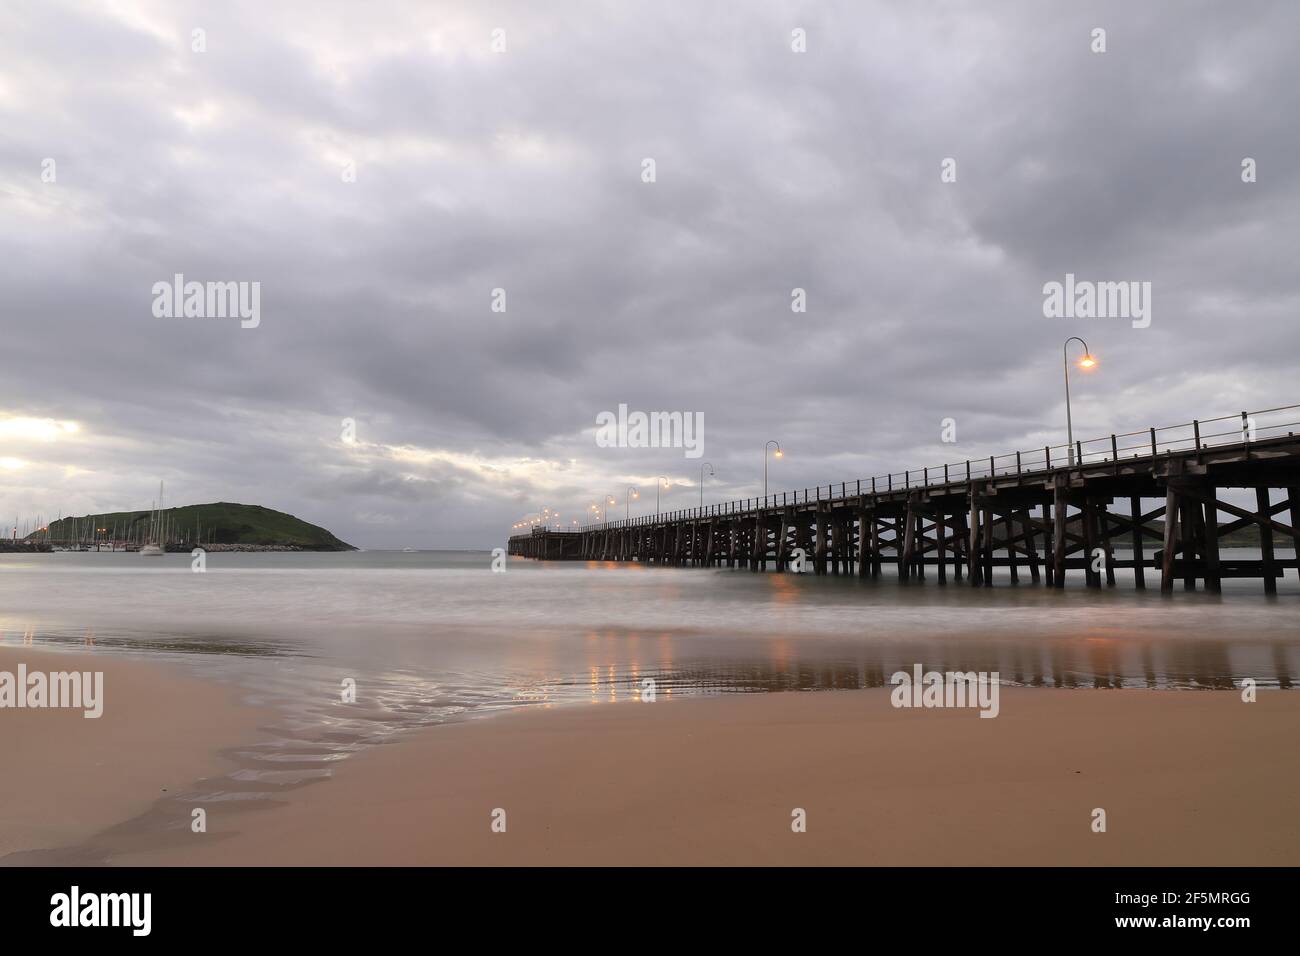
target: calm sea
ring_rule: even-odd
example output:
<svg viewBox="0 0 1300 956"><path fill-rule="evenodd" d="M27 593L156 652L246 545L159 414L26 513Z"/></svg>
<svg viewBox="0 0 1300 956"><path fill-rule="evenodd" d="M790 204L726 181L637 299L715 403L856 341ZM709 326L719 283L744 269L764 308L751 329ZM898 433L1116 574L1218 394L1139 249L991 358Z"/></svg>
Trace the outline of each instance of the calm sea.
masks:
<svg viewBox="0 0 1300 956"><path fill-rule="evenodd" d="M890 574L875 582L843 577L510 560L505 573L492 573L488 552L427 551L326 554L209 554L206 573L193 573L188 554L149 559L126 553L0 555L0 635L11 644L31 630L35 642L162 657L304 707L318 697L330 701L345 677L394 721L431 720L477 708L634 696L648 677L667 694L877 686L896 670L921 661L927 668L998 671L1007 682L1049 686L1221 687L1247 676L1266 686L1289 686L1300 665L1300 586L1290 570L1276 598L1265 598L1259 581L1227 581L1224 594L1136 591L1121 577L1117 588L1089 591L1078 582L1062 592L1026 583L982 589L931 580L901 586Z"/></svg>

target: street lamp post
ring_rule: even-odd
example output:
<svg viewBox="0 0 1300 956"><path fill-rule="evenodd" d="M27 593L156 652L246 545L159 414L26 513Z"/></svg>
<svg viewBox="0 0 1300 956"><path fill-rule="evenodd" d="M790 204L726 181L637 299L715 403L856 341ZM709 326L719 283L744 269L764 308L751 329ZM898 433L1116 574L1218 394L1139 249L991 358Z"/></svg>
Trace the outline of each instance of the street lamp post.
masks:
<svg viewBox="0 0 1300 956"><path fill-rule="evenodd" d="M1067 423L1067 456L1068 464L1072 467L1075 463L1075 448L1072 429L1072 416L1069 383L1069 370L1068 347L1071 341L1078 341L1083 348L1084 352L1078 362L1079 368L1087 370L1096 366L1097 362L1090 352L1086 342L1078 336L1070 336L1063 345L1063 359Z"/></svg>
<svg viewBox="0 0 1300 956"><path fill-rule="evenodd" d="M764 459L764 498L766 498L768 493L768 451L772 445L776 445L775 457L779 458L783 457L783 452L778 441L774 440L770 440L765 444Z"/></svg>
<svg viewBox="0 0 1300 956"><path fill-rule="evenodd" d="M707 467L710 475L715 475L714 466L710 463L706 462L701 465L700 494L700 510L703 510L704 471Z"/></svg>
<svg viewBox="0 0 1300 956"><path fill-rule="evenodd" d="M639 498L639 492L634 486L629 486L625 491L625 521L630 520L630 501L633 498Z"/></svg>
<svg viewBox="0 0 1300 956"><path fill-rule="evenodd" d="M657 476L656 483L656 516L660 515L660 488L666 488L671 486L670 480L665 475Z"/></svg>

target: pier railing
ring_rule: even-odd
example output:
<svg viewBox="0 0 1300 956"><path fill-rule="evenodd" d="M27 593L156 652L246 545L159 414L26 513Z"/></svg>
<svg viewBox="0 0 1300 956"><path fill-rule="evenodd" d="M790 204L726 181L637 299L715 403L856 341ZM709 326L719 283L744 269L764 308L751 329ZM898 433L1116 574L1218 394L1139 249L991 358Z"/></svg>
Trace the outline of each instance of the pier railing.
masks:
<svg viewBox="0 0 1300 956"><path fill-rule="evenodd" d="M819 486L650 515L589 524L584 530L612 529L735 514L824 501L836 501L868 495L966 483L975 480L1041 473L1099 464L1235 445L1246 445L1271 438L1293 435L1300 429L1300 404L1266 409L1078 441L1030 449Z"/></svg>

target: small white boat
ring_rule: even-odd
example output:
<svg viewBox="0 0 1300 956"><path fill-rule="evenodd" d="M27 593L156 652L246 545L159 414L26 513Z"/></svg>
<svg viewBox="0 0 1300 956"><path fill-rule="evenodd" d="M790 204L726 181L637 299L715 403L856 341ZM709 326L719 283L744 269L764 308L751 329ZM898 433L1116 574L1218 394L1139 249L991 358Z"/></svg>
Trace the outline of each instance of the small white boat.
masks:
<svg viewBox="0 0 1300 956"><path fill-rule="evenodd" d="M159 545L150 543L144 545L139 549L138 554L142 556L161 556L165 553Z"/></svg>
<svg viewBox="0 0 1300 956"><path fill-rule="evenodd" d="M416 553L417 549L407 547L402 549L402 553Z"/></svg>

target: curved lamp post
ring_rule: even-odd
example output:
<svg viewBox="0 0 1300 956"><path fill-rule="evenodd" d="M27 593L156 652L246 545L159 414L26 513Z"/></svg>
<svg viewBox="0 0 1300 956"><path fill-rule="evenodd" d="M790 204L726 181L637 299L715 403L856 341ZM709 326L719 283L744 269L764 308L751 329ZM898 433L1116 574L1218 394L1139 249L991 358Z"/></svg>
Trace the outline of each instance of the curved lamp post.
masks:
<svg viewBox="0 0 1300 956"><path fill-rule="evenodd" d="M625 492L625 521L630 520L630 501L634 498L639 499L639 493L636 488L629 485Z"/></svg>
<svg viewBox="0 0 1300 956"><path fill-rule="evenodd" d="M714 466L711 463L705 462L701 465L700 492L700 510L703 511L703 496L705 472L705 468L708 468L710 475L715 476Z"/></svg>
<svg viewBox="0 0 1300 956"><path fill-rule="evenodd" d="M1070 364L1068 356L1068 347L1071 341L1078 341L1083 348L1083 354L1077 362L1079 368L1085 370L1093 369L1098 364L1096 359L1090 352L1086 342L1078 336L1070 336L1063 345L1063 358L1067 422L1067 459L1070 466L1075 466L1075 448L1072 429L1072 418L1069 382L1069 374Z"/></svg>
<svg viewBox="0 0 1300 956"><path fill-rule="evenodd" d="M670 481L665 475L657 476L656 485L656 516L660 515L660 489L671 487Z"/></svg>
<svg viewBox="0 0 1300 956"><path fill-rule="evenodd" d="M783 457L783 452L778 441L774 440L770 440L765 444L764 461L764 498L766 498L768 493L768 451L772 445L776 445L775 457L779 458Z"/></svg>

